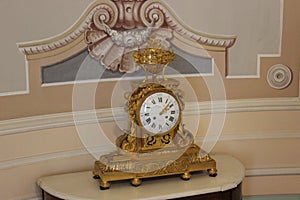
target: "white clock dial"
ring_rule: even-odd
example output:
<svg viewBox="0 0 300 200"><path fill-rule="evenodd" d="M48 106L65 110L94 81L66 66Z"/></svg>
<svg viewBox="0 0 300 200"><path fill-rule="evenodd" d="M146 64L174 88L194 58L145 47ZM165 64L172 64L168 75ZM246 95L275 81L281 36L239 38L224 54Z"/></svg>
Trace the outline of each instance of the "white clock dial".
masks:
<svg viewBox="0 0 300 200"><path fill-rule="evenodd" d="M154 134L159 134L164 133L173 129L178 123L180 111L179 103L171 94L164 92L157 92L147 97L144 101L141 106L140 113L140 121L145 129L150 132Z"/></svg>

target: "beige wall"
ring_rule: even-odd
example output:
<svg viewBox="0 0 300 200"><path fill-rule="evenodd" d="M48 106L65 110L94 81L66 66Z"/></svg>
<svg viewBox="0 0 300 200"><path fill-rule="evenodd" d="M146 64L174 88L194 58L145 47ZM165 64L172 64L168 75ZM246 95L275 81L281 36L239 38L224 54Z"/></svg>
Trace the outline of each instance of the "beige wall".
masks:
<svg viewBox="0 0 300 200"><path fill-rule="evenodd" d="M300 166L299 159L300 127L299 123L300 113L299 89L300 43L300 20L300 2L295 0L284 0L283 30L281 56L277 57L262 58L260 63L261 69L259 78L250 78L230 79L226 78L226 66L227 62L225 52L210 52L216 63L225 88L227 100L227 112L220 138L211 154L224 153L232 155L242 161L246 168L246 177L243 188L245 195L291 194L300 192L296 186L299 181ZM29 89L28 94L9 95L0 97L0 175L1 199L27 199L33 197L40 196L40 189L35 185L35 181L39 176L92 169L94 158L86 150L83 141L74 124L72 113L72 93L73 85L41 87L40 82L40 65L52 64L86 48L86 44L82 41L59 54L28 61L29 75ZM41 1L31 0L22 2L10 1L0 1L0 20L7 23L6 19L21 15L19 25L9 23L10 29L6 29L1 39L6 49L0 48L1 55L5 57L1 64L1 91L13 91L17 88L24 88L24 64L23 56L10 46L17 41L27 41L45 38L61 33L74 23L91 1L73 1L70 9L71 1ZM96 92L97 96L96 114L100 121L103 129L113 132L109 139L113 141L120 132L113 120L110 108L110 92L103 93L114 86L114 82L107 82L99 87ZM209 102L211 98L204 81L197 78L190 78L189 82L196 88L201 110L199 129L196 141L200 146L206 132L209 128L212 116ZM276 90L270 87L266 80L267 72L270 67L278 63L285 64L291 68L293 75L293 79L290 86L282 90ZM185 113L185 120L188 128L192 128L197 114L193 112L193 106L188 103ZM183 20L201 30L201 25L191 11L188 17L188 12L182 13L178 9L178 16L183 15ZM103 141L96 151L102 153L110 150L111 146ZM176 11L182 2L178 1L167 1ZM210 83L214 83L218 79L216 75L205 79ZM81 114L80 120L94 120L87 114ZM80 127L87 132L91 129L88 124L84 124ZM17 82L13 79L16 69L18 69ZM85 84L86 89L91 89L92 84ZM277 39L273 51L276 53ZM21 23L23 32L18 31ZM198 7L202 4L195 0ZM273 5L278 6L278 0ZM88 106L84 109L94 109Z"/></svg>

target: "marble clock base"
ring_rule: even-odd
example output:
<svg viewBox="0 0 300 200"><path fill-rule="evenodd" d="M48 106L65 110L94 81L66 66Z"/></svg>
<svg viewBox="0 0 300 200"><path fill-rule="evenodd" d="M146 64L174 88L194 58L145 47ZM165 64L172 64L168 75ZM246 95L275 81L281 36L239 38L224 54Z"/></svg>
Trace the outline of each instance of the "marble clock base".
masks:
<svg viewBox="0 0 300 200"><path fill-rule="evenodd" d="M207 154L201 157L199 156L200 149L197 145L193 144L186 149L171 148L167 149L167 148L162 151L155 151L150 154L141 153L137 154L122 154L117 151L101 156L99 160L95 162L93 173L95 179L99 179L100 185L100 189L109 189L112 181L126 180L130 180L133 186L138 186L142 184L142 179L146 178L176 175L181 175L182 180L189 180L191 176L190 172L203 171L207 171L210 176L214 177L217 175L216 162ZM182 156L176 156L180 154ZM179 158L177 159L172 159L173 158Z"/></svg>

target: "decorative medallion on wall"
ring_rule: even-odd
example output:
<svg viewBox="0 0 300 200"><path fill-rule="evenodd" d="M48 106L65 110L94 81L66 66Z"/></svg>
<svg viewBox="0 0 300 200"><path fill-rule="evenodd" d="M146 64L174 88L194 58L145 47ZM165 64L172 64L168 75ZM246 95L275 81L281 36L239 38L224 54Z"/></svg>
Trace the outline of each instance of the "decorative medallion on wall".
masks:
<svg viewBox="0 0 300 200"><path fill-rule="evenodd" d="M267 79L270 86L275 89L283 89L289 86L292 80L292 73L289 67L286 66L282 64L277 64L273 66L268 70L268 72Z"/></svg>

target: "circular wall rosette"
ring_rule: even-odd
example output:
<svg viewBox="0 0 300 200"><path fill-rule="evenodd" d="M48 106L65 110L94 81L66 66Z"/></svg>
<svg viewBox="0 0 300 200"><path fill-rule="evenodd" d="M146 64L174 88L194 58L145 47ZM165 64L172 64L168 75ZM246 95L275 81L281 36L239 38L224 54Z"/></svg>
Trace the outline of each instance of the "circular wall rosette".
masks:
<svg viewBox="0 0 300 200"><path fill-rule="evenodd" d="M267 80L270 86L275 89L283 89L289 86L292 80L292 73L289 67L286 66L282 64L277 64L273 66L268 70Z"/></svg>

